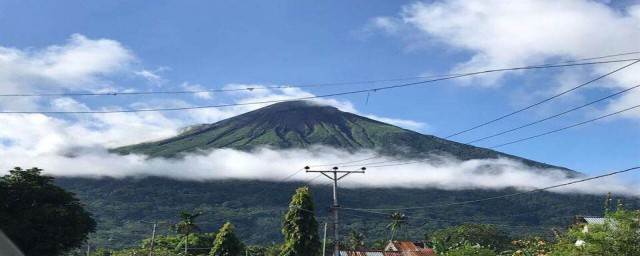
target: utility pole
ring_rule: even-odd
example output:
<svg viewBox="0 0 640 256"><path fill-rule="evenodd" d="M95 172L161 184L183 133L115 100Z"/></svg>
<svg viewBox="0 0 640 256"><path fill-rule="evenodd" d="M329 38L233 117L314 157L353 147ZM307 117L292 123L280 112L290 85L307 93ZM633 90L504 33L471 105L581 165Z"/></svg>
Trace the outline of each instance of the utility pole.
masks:
<svg viewBox="0 0 640 256"><path fill-rule="evenodd" d="M310 170L310 166L306 166L305 169L307 173L320 173L326 177L333 181L333 199L334 203L331 209L334 218L333 222L334 236L334 256L339 256L339 246L340 242L339 238L338 221L338 213L339 207L337 195L337 182L341 179L352 173L363 173L367 169L364 167L356 171L338 171L338 167L333 167L332 170ZM338 174L342 174L339 177Z"/></svg>
<svg viewBox="0 0 640 256"><path fill-rule="evenodd" d="M170 224L173 222L162 222L154 221L152 222L141 220L138 222L143 223L152 224L152 234L149 252L149 256L153 256L155 242L156 230L158 224Z"/></svg>
<svg viewBox="0 0 640 256"><path fill-rule="evenodd" d="M322 256L325 256L326 254L326 244L327 228L327 222L325 219L324 228L323 241Z"/></svg>
<svg viewBox="0 0 640 256"><path fill-rule="evenodd" d="M154 222L153 225L152 235L150 247L149 256L152 256L153 254L155 238L157 223Z"/></svg>

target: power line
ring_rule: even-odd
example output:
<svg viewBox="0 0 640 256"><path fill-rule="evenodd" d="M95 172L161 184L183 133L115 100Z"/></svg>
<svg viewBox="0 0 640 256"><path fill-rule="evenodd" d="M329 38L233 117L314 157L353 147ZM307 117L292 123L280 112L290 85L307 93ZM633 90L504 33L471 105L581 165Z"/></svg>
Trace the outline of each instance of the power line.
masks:
<svg viewBox="0 0 640 256"><path fill-rule="evenodd" d="M310 165L310 167L319 167L334 166L346 164L356 163L379 158L379 156L374 156L376 157L370 157L368 158L351 161L344 162L331 164L314 165ZM339 166L342 167L348 167L346 166Z"/></svg>
<svg viewBox="0 0 640 256"><path fill-rule="evenodd" d="M285 86L281 85L277 86L249 86L241 88L226 88L199 90L169 91L149 91L143 92L119 91L96 93L36 93L30 94L26 93L6 94L0 94L0 97L55 97L78 96L115 96L138 95L169 94L189 94L210 93L223 92L246 91L273 89L300 88L325 87L330 86L365 84L404 81L409 80L426 79L457 76L464 75L459 73L451 73L447 74L441 74L426 76L419 76L395 78L385 79L352 81L328 83L305 84L296 86ZM578 63L582 61L587 61L640 54L640 51L633 51L635 52L630 52L601 56L581 59L558 62L550 64L542 64L539 66L551 66L559 64Z"/></svg>
<svg viewBox="0 0 640 256"><path fill-rule="evenodd" d="M199 109L218 108L237 106L255 105L313 99L365 93L375 91L385 90L411 86L447 80L463 77L498 72L521 70L543 69L550 68L591 65L632 61L634 62L625 66L625 68L640 61L639 59L627 59L625 60L619 60L569 64L548 65L530 66L487 70L474 72L434 79L402 84L372 88L350 91L327 94L310 96L284 100L274 100L226 104L199 106L171 108L140 109L118 110L79 111L0 111L0 114L98 114L121 113L144 112L151 112L174 111Z"/></svg>
<svg viewBox="0 0 640 256"><path fill-rule="evenodd" d="M425 218L411 216L405 215L405 217L409 219L420 220L430 221L437 222L448 222L453 223L472 222L470 221L476 222L478 221L483 222L486 220L478 219L467 219L459 220L447 219ZM537 229L547 229L547 227L537 226L515 225L504 224L494 223L487 223L487 224L495 226L517 227ZM379 217L359 215L348 213L341 213L348 216L363 218L367 218L379 220L390 220L386 217ZM368 211L356 210L352 210L354 211L377 214L388 215L387 213L374 212ZM507 221L501 221L504 222L509 222Z"/></svg>
<svg viewBox="0 0 640 256"><path fill-rule="evenodd" d="M585 107L619 95L640 87L640 84L632 87L579 106L543 119L514 128L465 143L466 144L470 144L505 134L514 131L543 122L580 109ZM554 96L506 115L497 118L483 124L479 125L466 130L469 131L518 113L547 101L581 87L596 81L621 70L640 61L639 60L617 69L595 79L589 81L566 91ZM367 163L368 166L373 167L382 167L403 165L415 163L423 162L426 160L417 160L398 164L380 165L374 165L377 164L397 161L399 160L390 160L388 161L371 163ZM352 167L357 165L353 165L341 166L344 164L359 162L385 157L383 156L378 156L376 157L366 158L343 163L338 163L322 165L320 166L329 166ZM462 131L444 138L448 138L465 132L467 131Z"/></svg>
<svg viewBox="0 0 640 256"><path fill-rule="evenodd" d="M569 89L538 102L507 114L491 120L452 134L444 137L446 139L468 132L490 124L506 118L534 107L554 99L590 84L608 76L626 68L640 62L640 60L637 60L629 64L623 66L605 74L600 76L585 83L579 85L575 87Z"/></svg>
<svg viewBox="0 0 640 256"><path fill-rule="evenodd" d="M622 110L605 115L592 119L572 125L568 126L558 129L550 131L540 134L513 141L493 146L492 146L488 148L492 149L512 144L517 143L528 140L544 136L554 133L558 132L578 126L582 125L602 119L615 115L628 111L635 109L639 107L640 107L640 104Z"/></svg>
<svg viewBox="0 0 640 256"><path fill-rule="evenodd" d="M375 166L377 164L387 163L391 162L395 162L405 160L407 159L395 158L397 159L393 159L384 161L374 162L362 164L356 165L357 164L349 165L339 165L339 167L361 167L362 165L366 165L367 167L371 165L371 166ZM381 156L377 157L376 158L381 158L379 157ZM374 158L370 158L373 159L375 159Z"/></svg>
<svg viewBox="0 0 640 256"><path fill-rule="evenodd" d="M518 195L533 193L547 190L551 189L575 184L597 179L628 172L635 170L640 169L640 166L617 171L616 171L596 176L555 185L536 189L528 191L520 192L497 196L490 197L479 199L443 204L415 207L391 208L354 208L342 207L342 209L358 210L379 211L399 210L422 209L441 207L451 206L481 202L510 197Z"/></svg>
<svg viewBox="0 0 640 256"><path fill-rule="evenodd" d="M540 134L493 146L487 148L492 149L529 140L565 130L578 126L586 124L602 119L615 115L638 108L640 105L636 105L631 107L621 110L605 115L585 121L558 129L553 130ZM398 166L413 164L417 163L421 163L429 160L430 159L414 160L400 163L392 164L380 164L382 163L399 161L399 159L392 160L384 161L365 164L369 168L378 168ZM486 137L487 138L494 137L500 135L522 128L547 120L552 118L572 111L585 106L585 105L572 109L547 118L530 123L498 134ZM635 88L640 87L640 85L636 86L628 89L606 97L596 101L600 101L630 90ZM355 165L348 165L346 166L340 166L343 167L350 167ZM379 156L376 158L382 158L385 156ZM466 144L473 143L474 142L470 142ZM370 158L366 160L373 159Z"/></svg>
<svg viewBox="0 0 640 256"><path fill-rule="evenodd" d="M340 238L339 234L338 213L339 207L337 194L338 182L339 180L353 173L364 173L367 168L363 167L359 170L355 171L339 171L337 167L333 167L332 170L310 170L309 166L305 167L307 173L318 173L328 178L333 181L333 204L331 208L333 215L333 221L334 243L334 255L339 256L339 250Z"/></svg>
<svg viewBox="0 0 640 256"><path fill-rule="evenodd" d="M515 131L523 128L527 127L549 120L571 112L578 110L585 107L605 100L619 95L640 87L640 84L632 87L618 92L598 99L582 105L573 108L533 122L514 128L510 129L491 135L484 137L465 143L466 144L470 144L482 141L491 138Z"/></svg>
<svg viewBox="0 0 640 256"><path fill-rule="evenodd" d="M514 128L488 136L465 143L470 144L498 136L536 124L568 113L582 108L602 101L619 95L640 87L640 84L607 96L568 110L542 119ZM565 127L540 134L509 142L490 147L490 149L496 148L520 142L543 136L592 122L638 108L640 105L636 105L619 111L602 116L589 120ZM366 165L371 168L380 167L390 167L424 162L428 160L415 160L396 164L376 165L377 164L389 162L400 161L397 159L379 162L369 163ZM367 159L353 161L355 162L373 159L372 157ZM348 165L340 167L352 167ZM379 156L376 158L381 158L385 156Z"/></svg>
<svg viewBox="0 0 640 256"><path fill-rule="evenodd" d="M489 147L487 148L492 149L504 146L521 142L540 137L565 130L575 127L590 123L595 121L609 117L628 111L633 110L640 107L640 104L621 110L605 115L585 121L575 124L557 129L553 130L547 132L532 136L497 145ZM427 161L427 159L422 160L418 160L401 163L396 164L380 165L369 165L367 166L373 168L378 167L387 167L405 165L423 162Z"/></svg>
<svg viewBox="0 0 640 256"><path fill-rule="evenodd" d="M602 116L562 128L550 131L544 133L505 143L494 146L487 148L491 149L508 145L513 144L532 139L558 132L578 126L582 125L602 119L615 115L638 108L640 105L636 105L631 107L615 112ZM367 168L379 168L399 166L425 162L431 159L414 160L400 163L390 164L379 164L380 163L399 161L398 158L394 160L382 161L376 163L366 164ZM385 156L378 156L378 158L382 158ZM351 167L349 166L340 166L343 167ZM379 165L374 165L378 163Z"/></svg>
<svg viewBox="0 0 640 256"><path fill-rule="evenodd" d="M532 214L554 210L557 211L559 210L555 208L544 208L539 210L533 211L529 211L521 213L509 214L503 215L503 218L495 218L497 217L491 218L486 217L480 218L471 218L451 219L433 218L429 217L425 218L415 217L411 217L413 218L426 219L430 220L445 221L454 221L458 222L465 221L480 221L489 222L494 221L505 222L504 217L513 217ZM367 210L359 210L351 209L347 208L346 210L356 211L366 213L379 214L383 215L387 215L390 213L379 212Z"/></svg>

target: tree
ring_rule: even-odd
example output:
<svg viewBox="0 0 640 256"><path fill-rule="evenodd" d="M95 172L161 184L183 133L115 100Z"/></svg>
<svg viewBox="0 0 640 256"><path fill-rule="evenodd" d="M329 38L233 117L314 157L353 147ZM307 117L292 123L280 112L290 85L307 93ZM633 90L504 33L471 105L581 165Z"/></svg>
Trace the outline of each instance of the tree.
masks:
<svg viewBox="0 0 640 256"><path fill-rule="evenodd" d="M190 234L188 248L189 246L189 254L202 255L209 254L211 246L215 240L216 234L212 232L213 233L200 233ZM157 235L154 242L154 250L162 250L171 251L175 255L179 254L184 251L185 235L180 234L178 235ZM140 244L140 248L149 250L151 243L151 239L146 237Z"/></svg>
<svg viewBox="0 0 640 256"><path fill-rule="evenodd" d="M523 238L512 241L514 248L512 254L514 256L524 256L545 255L549 255L552 249L553 244L547 241L540 237L535 236L533 237Z"/></svg>
<svg viewBox="0 0 640 256"><path fill-rule="evenodd" d="M188 253L189 235L194 232L199 232L200 228L195 224L195 218L196 218L203 214L199 212L197 213L191 213L183 211L180 211L178 215L183 219L174 226L175 229L178 234L184 234L185 238L184 251L185 255Z"/></svg>
<svg viewBox="0 0 640 256"><path fill-rule="evenodd" d="M49 176L41 175L42 169L34 168L23 170L17 166L6 175L0 178L0 227L11 240L27 255L56 255L74 248L82 246L90 233L95 232L96 224L90 213L85 210L74 194L52 184L54 178Z"/></svg>
<svg viewBox="0 0 640 256"><path fill-rule="evenodd" d="M605 215L611 213L611 207L612 197L612 193L610 192L608 192L605 199L605 207L604 205L605 211Z"/></svg>
<svg viewBox="0 0 640 256"><path fill-rule="evenodd" d="M363 248L365 243L365 238L363 233L356 230L351 230L351 231L347 236L345 240L346 240L346 245L348 249L353 250L359 250Z"/></svg>
<svg viewBox="0 0 640 256"><path fill-rule="evenodd" d="M477 245L472 245L468 243L464 244L465 245L450 250L445 254L443 255L450 256L493 256L497 255L493 250Z"/></svg>
<svg viewBox="0 0 640 256"><path fill-rule="evenodd" d="M149 251L145 249L138 248L136 249L126 249L115 251L110 252L108 256L147 256L149 255ZM158 249L153 252L153 256L174 256L178 254L166 249Z"/></svg>
<svg viewBox="0 0 640 256"><path fill-rule="evenodd" d="M393 241L396 231L406 224L406 218L405 214L401 213L392 213L390 216L390 223L386 227L391 229L392 233L390 241Z"/></svg>
<svg viewBox="0 0 640 256"><path fill-rule="evenodd" d="M591 255L595 256L614 255L637 255L640 250L640 211L618 210L617 211L606 215L604 224L590 224L587 232L583 232L583 228L575 227L567 233L567 236L559 240L552 251L552 255ZM580 240L580 244L575 242Z"/></svg>
<svg viewBox="0 0 640 256"><path fill-rule="evenodd" d="M553 244L540 239L530 240L518 240L513 242L516 248L513 255L547 255L570 256L581 256L585 255L594 256L621 255L639 255L640 249L640 210L624 210L622 206L622 201L618 201L618 206L615 212L611 211L612 194L608 193L605 202L605 216L603 224L587 224L586 230L583 225L573 225L565 235L556 235L556 240Z"/></svg>
<svg viewBox="0 0 640 256"><path fill-rule="evenodd" d="M213 248L210 253L211 256L233 256L240 255L244 247L244 246L237 237L234 232L234 227L230 222L226 222L220 230L217 235L215 240L213 244Z"/></svg>
<svg viewBox="0 0 640 256"><path fill-rule="evenodd" d="M511 247L510 238L493 225L474 223L466 223L459 226L449 227L435 231L431 236L431 240L440 244L444 243L444 246L450 247L467 243L475 245L477 244L489 248L498 252L509 249Z"/></svg>
<svg viewBox="0 0 640 256"><path fill-rule="evenodd" d="M315 218L315 208L311 194L308 187L301 187L296 190L289 205L289 211L285 214L285 218L282 231L285 237L285 241L281 255L282 256L304 255L307 256L319 256L321 253L321 244L319 236L318 222Z"/></svg>
<svg viewBox="0 0 640 256"><path fill-rule="evenodd" d="M264 245L254 245L248 246L245 248L246 252L247 255L256 256L278 256L282 251L282 245L271 242L270 244Z"/></svg>

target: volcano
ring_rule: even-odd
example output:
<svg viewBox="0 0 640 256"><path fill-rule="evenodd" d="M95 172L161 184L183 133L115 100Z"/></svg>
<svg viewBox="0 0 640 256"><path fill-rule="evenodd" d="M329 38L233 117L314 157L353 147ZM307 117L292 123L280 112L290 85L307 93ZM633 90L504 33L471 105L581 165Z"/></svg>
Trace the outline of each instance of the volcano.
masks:
<svg viewBox="0 0 640 256"><path fill-rule="evenodd" d="M488 149L460 143L420 133L351 113L342 111L337 108L308 101L289 101L271 105L224 120L211 124L201 124L188 127L175 137L117 148L111 151L123 154L143 154L152 157L179 157L190 153L205 152L212 149L229 148L248 151L260 147L268 147L278 149L303 148L319 145L350 151L372 150L381 155L409 158L421 158L433 156L452 156L461 160L503 158L519 161L526 165L542 169L554 168L572 172L565 168L538 162Z"/></svg>

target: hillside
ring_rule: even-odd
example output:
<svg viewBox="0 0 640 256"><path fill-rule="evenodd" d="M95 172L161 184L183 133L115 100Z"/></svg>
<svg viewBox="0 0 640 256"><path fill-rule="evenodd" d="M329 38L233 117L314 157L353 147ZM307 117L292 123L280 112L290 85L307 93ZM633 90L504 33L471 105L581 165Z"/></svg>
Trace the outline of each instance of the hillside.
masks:
<svg viewBox="0 0 640 256"><path fill-rule="evenodd" d="M530 160L492 150L447 140L430 135L426 135L354 114L341 111L334 107L319 105L305 101L290 101L272 105L211 124L203 124L190 127L177 136L159 141L149 142L117 148L111 151L123 154L144 154L154 157L178 157L183 154L203 150L219 148L232 148L242 150L250 150L257 147L269 146L275 148L302 148L314 145L323 145L351 151L362 149L374 150L383 155L400 156L410 158L427 156L433 154L454 156L462 160L505 157L519 161L533 167L567 169Z"/></svg>
<svg viewBox="0 0 640 256"><path fill-rule="evenodd" d="M217 231L226 220L233 221L241 240L252 239L251 244L261 244L282 241L281 228L284 213L295 189L302 184L259 181L225 180L215 181L184 181L155 177L122 179L56 178L56 184L77 194L81 201L96 218L98 225L97 233L91 236L91 247L123 248L132 246L138 241L151 235L151 226L138 221L179 221L177 214L179 210L198 211L205 214L196 221L204 232ZM574 215L601 215L603 211L604 194L600 196L540 192L472 204L404 211L411 219L398 235L398 239L421 239L424 234L446 226L457 225L468 222L497 224L504 231L515 236L524 234L552 236L551 227L563 229L570 225ZM470 190L450 191L434 189L381 188L361 188L357 189L340 189L340 203L345 207L380 208L397 208L434 205L497 196L515 192L511 190ZM368 239L388 239L387 216L343 210L340 217L342 228L346 232L353 229L363 231ZM319 222L323 222L328 214L327 209L331 202L331 186L313 184L311 188L318 213ZM636 200L629 199L624 201L628 208L639 207ZM174 232L165 225L157 230L160 235Z"/></svg>

